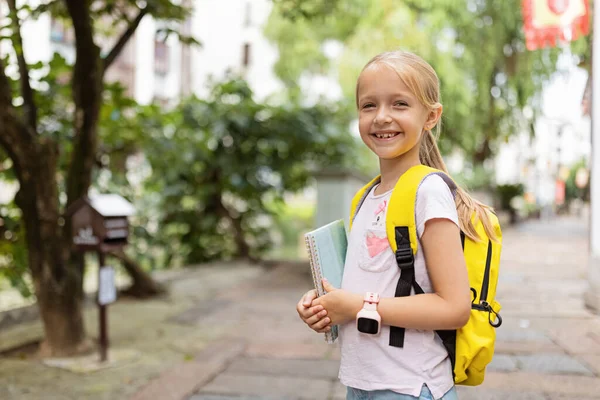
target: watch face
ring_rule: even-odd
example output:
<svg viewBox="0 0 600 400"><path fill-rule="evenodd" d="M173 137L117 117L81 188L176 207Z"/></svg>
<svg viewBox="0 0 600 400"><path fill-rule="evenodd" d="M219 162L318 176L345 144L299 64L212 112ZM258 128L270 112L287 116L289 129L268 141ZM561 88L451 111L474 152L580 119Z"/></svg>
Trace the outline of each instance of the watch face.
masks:
<svg viewBox="0 0 600 400"><path fill-rule="evenodd" d="M362 318L358 318L357 323L357 329L361 332L369 334L377 334L378 332L378 326L379 324L377 320L368 318L360 317Z"/></svg>

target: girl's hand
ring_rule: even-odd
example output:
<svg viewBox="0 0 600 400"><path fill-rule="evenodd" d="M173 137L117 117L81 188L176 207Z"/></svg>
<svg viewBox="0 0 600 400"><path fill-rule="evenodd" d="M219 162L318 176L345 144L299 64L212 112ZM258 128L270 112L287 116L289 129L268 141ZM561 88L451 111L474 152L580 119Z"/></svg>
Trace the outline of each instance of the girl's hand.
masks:
<svg viewBox="0 0 600 400"><path fill-rule="evenodd" d="M324 290L328 293L323 296L314 299L312 303L313 307L318 306L322 306L327 312L328 317L331 321L331 325L337 325L345 323L355 319L356 315L362 307L363 303L363 298L361 295L353 293L333 287L326 279L323 279Z"/></svg>
<svg viewBox="0 0 600 400"><path fill-rule="evenodd" d="M317 299L317 292L313 289L304 294L297 305L297 311L301 319L312 329L319 333L329 332L332 329L328 326L331 321L326 317L327 311L320 305L313 305L313 300Z"/></svg>

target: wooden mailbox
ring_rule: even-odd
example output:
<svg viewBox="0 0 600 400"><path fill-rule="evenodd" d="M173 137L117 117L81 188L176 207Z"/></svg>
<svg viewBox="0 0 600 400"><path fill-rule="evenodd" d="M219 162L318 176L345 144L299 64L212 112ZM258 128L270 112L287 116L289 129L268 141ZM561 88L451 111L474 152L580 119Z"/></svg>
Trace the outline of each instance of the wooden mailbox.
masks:
<svg viewBox="0 0 600 400"><path fill-rule="evenodd" d="M92 250L106 252L119 248L127 244L129 233L129 216L133 215L134 211L133 205L119 195L113 194L107 194L91 197L84 197L72 204L68 211L71 218L73 244L80 250Z"/></svg>
<svg viewBox="0 0 600 400"><path fill-rule="evenodd" d="M108 360L108 337L107 304L116 300L116 290L114 280L114 269L105 265L105 253L118 249L127 244L129 233L129 216L133 215L135 210L132 204L119 195L113 194L107 194L90 197L83 197L72 204L67 211L67 215L71 217L72 237L72 243L80 252L93 251L97 252L99 261L98 280L99 331L100 362Z"/></svg>

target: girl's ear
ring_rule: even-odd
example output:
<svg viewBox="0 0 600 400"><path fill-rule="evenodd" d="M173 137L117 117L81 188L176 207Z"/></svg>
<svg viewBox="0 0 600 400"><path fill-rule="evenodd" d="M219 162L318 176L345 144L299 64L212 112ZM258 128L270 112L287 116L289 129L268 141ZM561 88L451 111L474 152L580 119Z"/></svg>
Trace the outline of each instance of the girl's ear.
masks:
<svg viewBox="0 0 600 400"><path fill-rule="evenodd" d="M434 128L436 126L440 119L442 115L443 111L443 107L441 104L437 103L435 108L430 111L428 115L428 117L425 123L425 128L426 130L430 130Z"/></svg>

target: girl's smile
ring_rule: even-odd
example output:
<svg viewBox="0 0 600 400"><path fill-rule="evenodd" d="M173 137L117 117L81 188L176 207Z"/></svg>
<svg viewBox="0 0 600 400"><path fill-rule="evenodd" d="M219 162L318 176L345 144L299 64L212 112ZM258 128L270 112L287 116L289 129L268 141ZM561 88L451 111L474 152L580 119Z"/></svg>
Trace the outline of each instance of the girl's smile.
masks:
<svg viewBox="0 0 600 400"><path fill-rule="evenodd" d="M385 130L381 130L383 131L379 131L372 133L371 134L371 135L378 139L385 141L388 141L396 137L401 134L401 132Z"/></svg>

